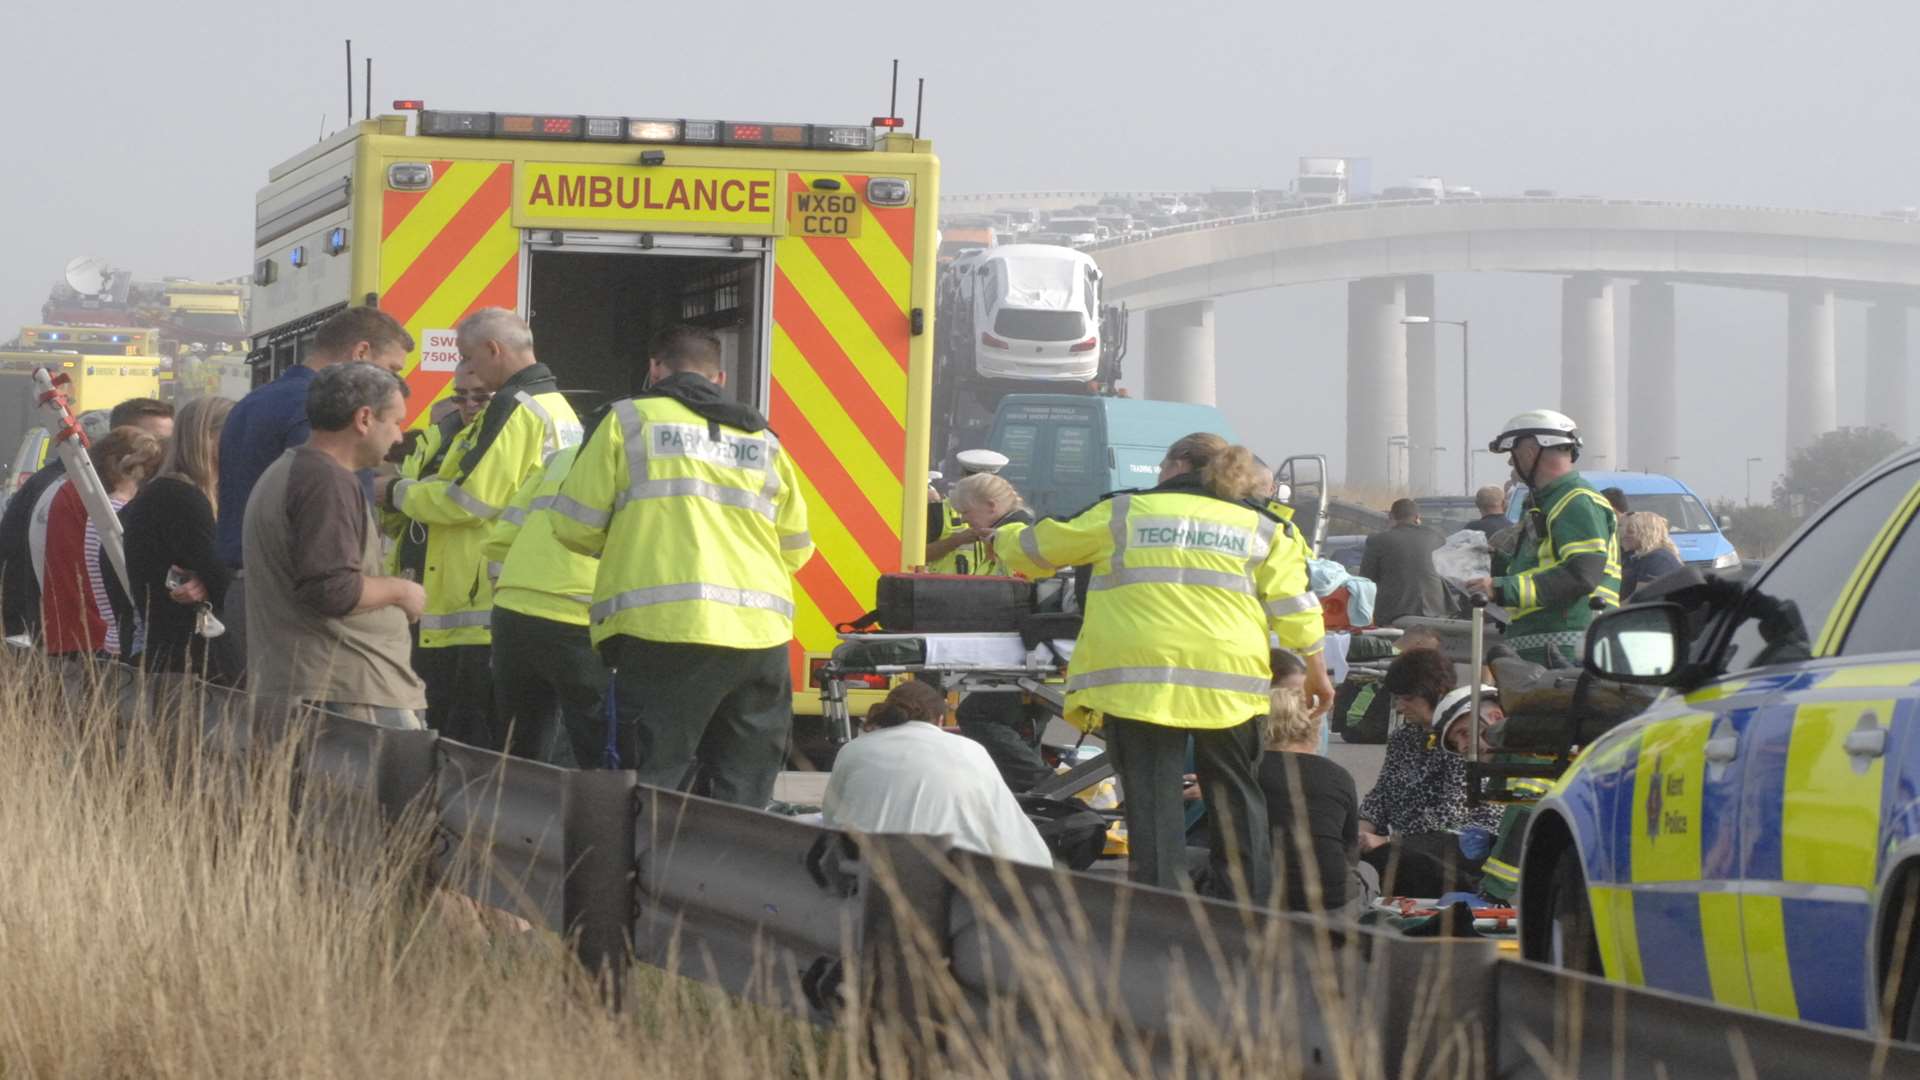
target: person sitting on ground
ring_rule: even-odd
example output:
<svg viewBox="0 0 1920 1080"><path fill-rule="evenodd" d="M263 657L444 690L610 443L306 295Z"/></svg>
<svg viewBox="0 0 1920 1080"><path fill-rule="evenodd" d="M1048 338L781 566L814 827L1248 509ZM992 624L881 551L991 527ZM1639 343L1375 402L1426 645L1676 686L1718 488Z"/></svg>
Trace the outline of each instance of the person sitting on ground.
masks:
<svg viewBox="0 0 1920 1080"><path fill-rule="evenodd" d="M1271 695L1272 706L1265 725L1265 754L1260 758L1258 776L1267 801L1275 862L1275 902L1289 911L1332 911L1347 908L1360 896L1350 879L1358 859L1358 798L1353 778L1347 770L1320 753L1320 725L1308 712L1302 690L1277 685Z"/></svg>
<svg viewBox="0 0 1920 1080"><path fill-rule="evenodd" d="M829 826L877 834L913 834L945 837L957 849L1042 867L1053 865L1046 844L1004 783L986 751L972 740L940 730L946 711L945 695L926 682L906 681L892 689L885 700L868 711L864 733L839 751L823 797L823 820Z"/></svg>
<svg viewBox="0 0 1920 1080"><path fill-rule="evenodd" d="M1431 746L1431 730L1439 703L1456 685L1454 666L1439 652L1423 649L1402 654L1388 669L1382 684L1403 720L1391 734L1378 782L1361 803L1360 842L1362 857L1380 873L1383 894L1427 897L1476 888L1484 847L1475 858L1462 849L1461 832L1470 828L1484 829L1489 837L1498 826L1498 807L1468 808L1464 760Z"/></svg>
<svg viewBox="0 0 1920 1080"><path fill-rule="evenodd" d="M1671 539L1667 519L1656 512L1628 512L1619 519L1619 542L1625 559L1621 594L1623 603L1629 601L1639 587L1682 569L1684 565L1677 547Z"/></svg>
<svg viewBox="0 0 1920 1080"><path fill-rule="evenodd" d="M1030 525L1036 521L1012 483L998 474L985 472L969 475L954 485L947 499L968 529L977 534L989 534L1001 525L1017 522ZM982 575L1012 576L1013 572L1005 567L987 545L983 545L978 560L969 572Z"/></svg>

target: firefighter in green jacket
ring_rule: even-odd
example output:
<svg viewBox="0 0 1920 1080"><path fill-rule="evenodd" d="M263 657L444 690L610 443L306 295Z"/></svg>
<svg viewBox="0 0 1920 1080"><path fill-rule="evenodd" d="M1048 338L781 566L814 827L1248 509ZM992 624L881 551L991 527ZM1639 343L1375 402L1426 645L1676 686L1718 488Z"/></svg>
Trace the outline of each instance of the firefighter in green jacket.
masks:
<svg viewBox="0 0 1920 1080"><path fill-rule="evenodd" d="M1583 441L1573 419L1552 410L1536 410L1516 415L1490 445L1490 451L1508 455L1515 476L1529 491L1516 550L1503 575L1470 581L1467 587L1508 608L1512 618L1504 637L1522 658L1549 667L1577 666L1596 600L1603 608L1620 605L1621 566L1614 511L1605 498L1575 470Z"/></svg>

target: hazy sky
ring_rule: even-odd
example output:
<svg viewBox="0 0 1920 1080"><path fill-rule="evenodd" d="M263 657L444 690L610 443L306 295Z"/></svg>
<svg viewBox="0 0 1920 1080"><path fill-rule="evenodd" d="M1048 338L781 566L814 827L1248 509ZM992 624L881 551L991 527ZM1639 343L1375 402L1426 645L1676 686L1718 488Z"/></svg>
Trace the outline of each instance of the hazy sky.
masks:
<svg viewBox="0 0 1920 1080"><path fill-rule="evenodd" d="M838 121L884 112L888 59L929 80L925 132L937 141L948 191L1284 185L1301 153L1370 155L1376 185L1428 173L1494 193L1547 186L1564 192L1868 210L1920 203L1920 142L1912 134L1920 5L1616 1L1605 6L1504 2L1323 4L839 4L393 3L137 5L115 0L106 5L13 5L0 96L8 108L0 201L10 212L0 251L0 328L32 320L67 257L97 253L141 275L231 276L249 269L253 195L269 166L343 121L342 37L376 60L375 102L411 95L448 107ZM1679 317L1683 425L1677 471L1709 494L1741 495L1746 456L1765 456L1757 488L1780 467L1785 304L1779 296L1681 287ZM1221 395L1230 416L1267 455L1342 448L1345 290L1332 285L1234 296L1217 307ZM1474 320L1477 441L1507 413L1558 400L1558 280L1541 276L1448 275L1437 282L1441 313ZM1840 421L1860 422L1862 313L1840 307ZM1458 452L1457 345L1440 341L1442 441Z"/></svg>

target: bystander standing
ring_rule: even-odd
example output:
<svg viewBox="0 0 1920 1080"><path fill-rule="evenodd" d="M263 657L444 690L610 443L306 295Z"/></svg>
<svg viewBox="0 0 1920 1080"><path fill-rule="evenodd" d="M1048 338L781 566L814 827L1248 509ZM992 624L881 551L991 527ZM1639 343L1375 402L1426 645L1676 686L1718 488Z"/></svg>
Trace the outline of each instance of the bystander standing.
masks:
<svg viewBox="0 0 1920 1080"><path fill-rule="evenodd" d="M381 558L379 531L356 471L376 467L399 439L406 387L394 375L373 365L357 362L331 365L310 379L307 410L311 436L260 473L247 505L243 530L244 558L252 582L245 599L249 609L249 686L256 700L282 706L311 705L334 714L396 728L420 729L426 702L424 686L408 664L407 622L419 619L426 599L419 583L376 574Z"/></svg>
<svg viewBox="0 0 1920 1080"><path fill-rule="evenodd" d="M233 572L217 553L215 512L221 432L234 403L221 397L200 397L189 402L179 411L177 432L155 477L124 510L126 563L132 590L130 606L136 624L141 667L152 673L191 673L223 685L236 685L243 674L235 632L209 635L215 612L223 610Z"/></svg>

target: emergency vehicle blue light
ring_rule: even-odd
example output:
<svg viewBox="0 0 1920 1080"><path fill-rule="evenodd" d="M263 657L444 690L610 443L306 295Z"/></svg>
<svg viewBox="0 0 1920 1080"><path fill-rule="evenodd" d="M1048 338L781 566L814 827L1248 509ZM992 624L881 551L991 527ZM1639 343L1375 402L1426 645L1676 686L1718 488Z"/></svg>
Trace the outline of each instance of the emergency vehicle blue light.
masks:
<svg viewBox="0 0 1920 1080"><path fill-rule="evenodd" d="M343 227L335 227L328 232L326 243L326 249L328 254L337 256L347 249L347 230Z"/></svg>
<svg viewBox="0 0 1920 1080"><path fill-rule="evenodd" d="M305 250L304 246L295 246L290 250L288 258L289 264L296 268L303 267L307 262Z"/></svg>

